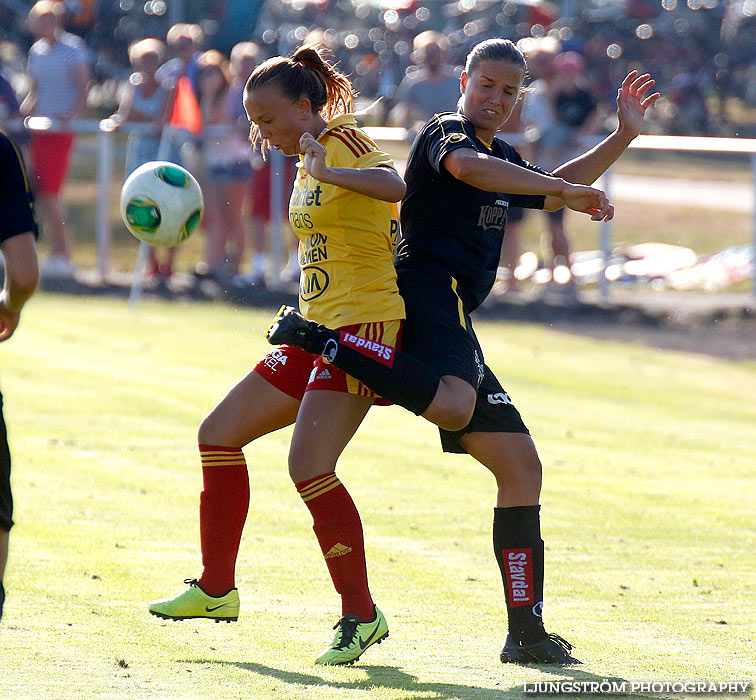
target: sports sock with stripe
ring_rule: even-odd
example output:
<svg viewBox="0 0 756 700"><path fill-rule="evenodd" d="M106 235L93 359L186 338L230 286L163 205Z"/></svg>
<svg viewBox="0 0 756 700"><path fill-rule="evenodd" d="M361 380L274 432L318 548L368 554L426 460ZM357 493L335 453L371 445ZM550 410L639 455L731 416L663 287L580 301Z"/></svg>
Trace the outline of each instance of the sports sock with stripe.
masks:
<svg viewBox="0 0 756 700"><path fill-rule="evenodd" d="M494 508L493 541L495 554L501 573L505 591L509 631L513 638L523 644L533 644L547 636L542 622L544 566L544 545L540 532L540 505Z"/></svg>
<svg viewBox="0 0 756 700"><path fill-rule="evenodd" d="M249 481L246 462L241 449L233 447L199 444L203 476L203 490L200 495L200 531L203 571L198 583L207 594L216 597L224 595L235 587L235 565L243 529L248 512L250 497Z"/></svg>
<svg viewBox="0 0 756 700"><path fill-rule="evenodd" d="M373 601L369 592L362 527L360 517L352 498L334 472L296 483L297 490L313 518L313 529L317 538L336 591L340 594L342 602L342 615L353 614L363 621L371 621L375 617Z"/></svg>

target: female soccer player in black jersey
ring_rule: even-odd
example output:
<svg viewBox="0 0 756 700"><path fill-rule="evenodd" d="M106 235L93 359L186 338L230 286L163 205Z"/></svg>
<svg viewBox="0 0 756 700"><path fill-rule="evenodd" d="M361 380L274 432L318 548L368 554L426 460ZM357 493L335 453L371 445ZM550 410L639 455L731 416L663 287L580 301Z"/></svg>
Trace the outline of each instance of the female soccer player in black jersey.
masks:
<svg viewBox="0 0 756 700"><path fill-rule="evenodd" d="M609 220L614 212L603 192L588 187L617 159L641 129L646 109L658 99L658 93L647 95L655 81L631 71L618 90L618 128L593 149L548 174L524 161L513 147L493 137L510 114L520 94L526 67L523 55L511 41L492 38L472 48L461 77L461 97L457 113L435 115L418 134L410 153L406 172L407 192L401 207L401 236L395 265L407 315L401 350L379 346L355 335L336 332L302 318L290 307L281 310L266 334L271 344L288 343L318 354L385 397L439 425L443 451L469 453L493 473L498 487L493 526L494 549L506 592L509 632L500 656L502 663L580 663L570 654L572 646L556 634L547 634L542 622L544 559L540 527L541 465L531 435L508 396L486 363L471 324L470 313L482 303L493 285L509 206L554 210L564 206L590 215L593 220Z"/></svg>

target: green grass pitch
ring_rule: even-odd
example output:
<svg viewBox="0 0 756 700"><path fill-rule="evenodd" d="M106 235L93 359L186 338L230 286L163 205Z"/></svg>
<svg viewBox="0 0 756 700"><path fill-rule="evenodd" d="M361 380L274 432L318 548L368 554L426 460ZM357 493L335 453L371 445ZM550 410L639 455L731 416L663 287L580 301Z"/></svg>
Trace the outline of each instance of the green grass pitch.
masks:
<svg viewBox="0 0 756 700"><path fill-rule="evenodd" d="M430 700L524 698L523 683L559 680L756 680L756 401L756 366L589 339L528 325L478 323L486 356L528 422L545 466L542 517L546 559L546 627L571 641L584 665L575 669L502 667L497 658L506 633L501 583L490 546L494 479L469 458L441 454L434 427L398 408L375 408L348 448L338 468L363 517L372 593L389 620L391 636L351 668L314 668L312 658L330 638L340 609L310 526L311 521L285 473L289 429L246 447L253 496L237 569L242 608L238 624L168 623L147 615L148 600L183 590L182 579L200 574L197 509L201 478L196 449L196 426L204 414L267 348L261 334L271 314L214 305L144 302L134 314L120 301L40 295L29 304L15 338L0 347L1 381L13 453L17 527L12 532L5 617L0 625L0 698L185 698Z"/></svg>

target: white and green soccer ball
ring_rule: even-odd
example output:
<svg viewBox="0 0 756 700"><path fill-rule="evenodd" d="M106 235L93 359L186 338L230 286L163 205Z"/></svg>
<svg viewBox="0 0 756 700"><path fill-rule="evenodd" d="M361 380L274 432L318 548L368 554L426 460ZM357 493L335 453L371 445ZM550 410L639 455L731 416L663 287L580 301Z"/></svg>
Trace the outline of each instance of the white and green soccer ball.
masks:
<svg viewBox="0 0 756 700"><path fill-rule="evenodd" d="M202 217L204 206L202 191L195 178L185 169L176 164L163 161L152 161L139 166L128 176L121 190L120 206L123 219L130 232L138 239L151 245L162 247L175 246L190 236L198 227Z"/></svg>

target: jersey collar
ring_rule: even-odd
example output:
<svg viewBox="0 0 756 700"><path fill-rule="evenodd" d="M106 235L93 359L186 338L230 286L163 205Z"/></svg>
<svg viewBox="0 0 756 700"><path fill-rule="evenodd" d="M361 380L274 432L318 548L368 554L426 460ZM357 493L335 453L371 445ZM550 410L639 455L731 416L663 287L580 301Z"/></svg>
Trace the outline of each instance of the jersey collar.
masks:
<svg viewBox="0 0 756 700"><path fill-rule="evenodd" d="M492 149L492 143L489 143L478 137L474 126L472 122L461 112L456 112L465 125L469 128L473 135L475 139L491 152Z"/></svg>

